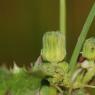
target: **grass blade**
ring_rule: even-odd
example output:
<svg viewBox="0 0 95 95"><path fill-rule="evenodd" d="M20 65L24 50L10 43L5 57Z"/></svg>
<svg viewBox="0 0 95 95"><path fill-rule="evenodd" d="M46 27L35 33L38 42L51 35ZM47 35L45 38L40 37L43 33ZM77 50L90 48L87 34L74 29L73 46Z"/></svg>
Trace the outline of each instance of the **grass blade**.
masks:
<svg viewBox="0 0 95 95"><path fill-rule="evenodd" d="M85 39L90 27L93 20L95 16L95 3L94 3L90 12L87 18L82 30L77 42L77 43L73 52L70 62L70 71L72 74L74 70L77 62L77 59L83 44Z"/></svg>

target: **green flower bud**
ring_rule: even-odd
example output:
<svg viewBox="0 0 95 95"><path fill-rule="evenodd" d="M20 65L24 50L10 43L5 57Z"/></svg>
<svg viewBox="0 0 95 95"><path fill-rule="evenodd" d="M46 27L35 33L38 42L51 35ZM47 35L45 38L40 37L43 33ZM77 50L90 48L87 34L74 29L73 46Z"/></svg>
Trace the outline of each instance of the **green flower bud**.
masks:
<svg viewBox="0 0 95 95"><path fill-rule="evenodd" d="M64 37L63 33L59 32L53 32L55 31L51 32L46 32L43 37L43 47L41 51L41 53L43 60L48 61L53 63L54 61L54 63L62 61L66 55L66 50L64 40L65 40Z"/></svg>
<svg viewBox="0 0 95 95"><path fill-rule="evenodd" d="M83 56L87 58L87 59L94 60L95 60L95 38L94 37L90 37L92 38L87 39L84 44L83 49Z"/></svg>

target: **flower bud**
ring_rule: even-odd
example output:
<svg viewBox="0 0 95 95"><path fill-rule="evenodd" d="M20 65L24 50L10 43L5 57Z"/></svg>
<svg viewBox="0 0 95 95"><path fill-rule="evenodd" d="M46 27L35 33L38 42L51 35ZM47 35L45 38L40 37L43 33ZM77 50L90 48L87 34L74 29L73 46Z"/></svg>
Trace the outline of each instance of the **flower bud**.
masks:
<svg viewBox="0 0 95 95"><path fill-rule="evenodd" d="M83 49L83 56L88 59L91 60L95 60L95 38L94 37L90 37L92 38L87 39L84 44Z"/></svg>
<svg viewBox="0 0 95 95"><path fill-rule="evenodd" d="M55 31L51 32L46 32L43 37L43 47L41 51L41 55L43 59L43 60L56 63L57 62L59 62L63 60L66 55L65 41L63 33L59 32L53 32Z"/></svg>

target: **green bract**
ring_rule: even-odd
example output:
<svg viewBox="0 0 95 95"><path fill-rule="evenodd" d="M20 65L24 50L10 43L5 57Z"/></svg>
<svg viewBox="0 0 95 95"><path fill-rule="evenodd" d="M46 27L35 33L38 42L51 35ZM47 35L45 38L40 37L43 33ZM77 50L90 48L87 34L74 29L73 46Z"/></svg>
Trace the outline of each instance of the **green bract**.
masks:
<svg viewBox="0 0 95 95"><path fill-rule="evenodd" d="M51 31L53 32L46 32L43 37L43 47L41 51L41 53L43 60L48 61L54 63L52 62L57 62L55 63L62 61L66 55L66 50L65 45L64 41L65 43L64 39L65 41L63 33L59 32L57 32Z"/></svg>
<svg viewBox="0 0 95 95"><path fill-rule="evenodd" d="M90 37L92 38L87 39L84 44L83 49L83 56L87 58L87 59L94 60L95 60L95 38L94 37Z"/></svg>

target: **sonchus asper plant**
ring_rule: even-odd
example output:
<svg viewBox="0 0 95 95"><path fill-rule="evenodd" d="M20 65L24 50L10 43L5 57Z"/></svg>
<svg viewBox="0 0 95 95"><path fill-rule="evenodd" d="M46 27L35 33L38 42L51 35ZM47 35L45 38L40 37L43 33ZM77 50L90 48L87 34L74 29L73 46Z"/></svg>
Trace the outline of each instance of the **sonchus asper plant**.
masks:
<svg viewBox="0 0 95 95"><path fill-rule="evenodd" d="M0 85L3 87L0 87L0 95L88 95L84 90L85 87L90 87L95 88L95 86L89 85L88 84L93 78L95 75L95 38L90 38L85 41L84 46L83 43L86 37L86 35L93 20L95 16L95 2L84 26L79 38L73 54L71 60L69 65L69 63L65 61L66 52L65 37L63 34L63 33L56 31L46 32L43 37L43 45L41 50L40 59L42 60L37 60L34 65L32 69L32 73L31 73L27 71L23 68L20 68L14 64L14 65L13 69L9 70L9 72L8 73L2 69L0 67ZM76 61L82 47L83 44L82 55L82 57L86 57L84 61L80 63ZM49 83L44 85L42 83L43 79L47 81ZM43 77L42 73L43 74L45 75ZM35 74L34 72L36 72L36 76ZM42 76L38 76L38 75L42 75ZM34 73L35 77L33 75ZM36 87L34 86L37 85Z"/></svg>
<svg viewBox="0 0 95 95"><path fill-rule="evenodd" d="M44 52L43 55L42 54L42 53L41 51L42 58L44 61L48 61L46 62L42 62L42 63L39 68L41 70L47 75L45 76L49 76L46 79L50 84L51 85L55 87L60 86L58 87L63 87L71 89L77 89L81 88L90 86L88 85L87 85L90 80L94 77L95 73L95 66L94 59L92 59L92 60L85 56L86 57L86 60L84 62L80 63L81 65L81 67L76 68L75 73L71 76L73 77L69 77L72 75L69 75L69 65L68 63L64 61L64 58L63 59L62 58L63 62L60 62L60 60L58 61L59 60L55 61L55 58L53 62L52 60L52 57L50 56L48 57L51 59L47 60L47 59L43 57L44 56ZM51 41L52 43L54 39L55 41L54 37L58 37L56 36L58 35L54 36L56 33L58 34L59 32L58 33L57 32L51 33L53 32L47 32L45 35L48 33L52 35L52 37L50 38L48 36L48 40L50 39L52 39ZM49 43L47 42L49 41L45 42L45 44L48 44L48 45L48 48L46 49L45 53L46 52L48 51L48 55L53 55L54 53L52 54L51 53L52 51L49 51L49 48L48 50L49 46L50 48L52 44L49 45ZM88 47L89 47L88 44L85 48L85 44L87 44L87 40L89 39L87 39L84 44L83 47L83 49L82 54L84 54L84 46L86 51L87 49L87 53L89 49L90 50ZM52 50L56 52L56 45L53 45L52 47L54 49ZM91 42L88 43L90 44L95 40L94 37ZM90 54L91 54L95 52L90 52L89 50ZM92 46L94 47L94 43ZM62 44L61 42L63 41L61 41L60 44ZM57 57L60 59L59 56ZM84 57L84 55L82 55L82 56ZM91 44L90 47L91 49ZM95 54L93 54L93 55L94 56ZM86 73L85 71L86 69ZM56 54L58 53L55 53Z"/></svg>

